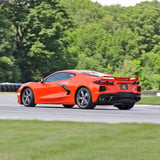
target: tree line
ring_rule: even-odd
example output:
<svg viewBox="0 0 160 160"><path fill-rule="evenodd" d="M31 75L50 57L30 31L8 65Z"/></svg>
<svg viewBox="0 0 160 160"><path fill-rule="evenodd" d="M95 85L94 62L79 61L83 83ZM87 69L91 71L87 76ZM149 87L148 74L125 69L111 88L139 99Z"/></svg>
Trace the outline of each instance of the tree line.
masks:
<svg viewBox="0 0 160 160"><path fill-rule="evenodd" d="M1 0L0 3L0 82L19 82L34 81L51 73L63 69L87 69L94 70L118 76L139 76L143 89L149 89L160 90L160 2L154 0L151 2L142 2L133 7L123 7L119 5L109 6L102 6L98 3L91 2L90 0Z"/></svg>

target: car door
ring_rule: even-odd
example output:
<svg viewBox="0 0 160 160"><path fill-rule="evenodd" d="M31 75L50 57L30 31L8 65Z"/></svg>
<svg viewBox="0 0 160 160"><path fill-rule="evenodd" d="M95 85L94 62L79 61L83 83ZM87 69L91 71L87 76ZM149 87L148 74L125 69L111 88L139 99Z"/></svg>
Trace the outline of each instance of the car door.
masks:
<svg viewBox="0 0 160 160"><path fill-rule="evenodd" d="M46 78L43 83L39 82L41 83L39 87L37 87L35 91L37 99L37 103L54 103L59 104L63 102L65 97L68 96L69 90L66 89L68 88L64 85L71 77L71 73L65 72L58 72Z"/></svg>

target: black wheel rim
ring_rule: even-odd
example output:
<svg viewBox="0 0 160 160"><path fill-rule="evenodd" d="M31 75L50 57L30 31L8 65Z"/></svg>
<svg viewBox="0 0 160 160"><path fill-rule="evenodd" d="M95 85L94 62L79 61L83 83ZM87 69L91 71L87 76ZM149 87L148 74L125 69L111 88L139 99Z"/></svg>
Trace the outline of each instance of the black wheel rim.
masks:
<svg viewBox="0 0 160 160"><path fill-rule="evenodd" d="M89 105L90 99L90 95L88 90L84 88L83 88L79 90L77 94L77 103L80 108L85 108Z"/></svg>
<svg viewBox="0 0 160 160"><path fill-rule="evenodd" d="M24 90L22 96L22 101L24 105L30 105L32 101L33 97L31 89L28 88Z"/></svg>

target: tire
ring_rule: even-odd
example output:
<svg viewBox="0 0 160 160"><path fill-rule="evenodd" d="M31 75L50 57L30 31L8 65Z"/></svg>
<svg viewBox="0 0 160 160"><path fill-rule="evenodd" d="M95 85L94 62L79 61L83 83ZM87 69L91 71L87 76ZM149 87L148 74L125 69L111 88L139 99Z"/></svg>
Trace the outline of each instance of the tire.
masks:
<svg viewBox="0 0 160 160"><path fill-rule="evenodd" d="M63 105L65 109L66 108L73 108L75 106L73 105Z"/></svg>
<svg viewBox="0 0 160 160"><path fill-rule="evenodd" d="M36 104L34 102L34 96L33 91L29 88L25 88L23 92L22 93L22 98L21 96L22 102L22 104L26 107L35 107Z"/></svg>
<svg viewBox="0 0 160 160"><path fill-rule="evenodd" d="M84 109L93 109L95 106L96 105L92 103L92 97L90 92L87 88L83 87L81 87L77 92L75 99L76 99L76 104L77 104L79 108Z"/></svg>
<svg viewBox="0 0 160 160"><path fill-rule="evenodd" d="M121 110L128 110L132 108L133 108L133 107L135 103L132 103L128 104L116 105L114 106Z"/></svg>

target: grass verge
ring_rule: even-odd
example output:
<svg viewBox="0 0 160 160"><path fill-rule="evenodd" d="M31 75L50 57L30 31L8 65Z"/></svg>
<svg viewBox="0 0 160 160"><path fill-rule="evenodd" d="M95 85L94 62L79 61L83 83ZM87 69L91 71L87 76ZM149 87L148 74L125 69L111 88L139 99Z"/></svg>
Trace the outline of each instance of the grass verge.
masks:
<svg viewBox="0 0 160 160"><path fill-rule="evenodd" d="M141 101L138 102L138 104L142 104L155 105L160 105L160 97L158 96L143 96L142 94Z"/></svg>
<svg viewBox="0 0 160 160"><path fill-rule="evenodd" d="M160 143L160 126L152 124L114 124L92 123L64 122L55 122L33 121L22 121L0 120L0 159L5 160L72 160L137 160L159 160L160 150L159 141Z"/></svg>

